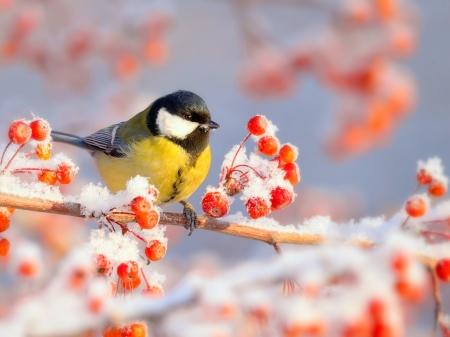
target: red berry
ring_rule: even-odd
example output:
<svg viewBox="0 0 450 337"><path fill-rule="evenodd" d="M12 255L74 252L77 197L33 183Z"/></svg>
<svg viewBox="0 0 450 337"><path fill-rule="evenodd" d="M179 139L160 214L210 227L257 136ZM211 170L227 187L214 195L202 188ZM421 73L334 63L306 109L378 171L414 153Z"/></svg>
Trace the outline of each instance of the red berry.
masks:
<svg viewBox="0 0 450 337"><path fill-rule="evenodd" d="M57 180L62 184L69 184L73 179L75 174L75 170L72 166L65 163L60 163L57 167L56 171Z"/></svg>
<svg viewBox="0 0 450 337"><path fill-rule="evenodd" d="M127 281L131 279L133 279L137 277L139 272L139 267L137 263L133 261L129 261L129 262L119 264L117 268L117 273L119 278L123 281Z"/></svg>
<svg viewBox="0 0 450 337"><path fill-rule="evenodd" d="M150 210L152 207L151 203L148 200L141 196L138 196L133 199L131 203L131 210L137 215L147 214Z"/></svg>
<svg viewBox="0 0 450 337"><path fill-rule="evenodd" d="M411 256L403 252L398 252L393 256L392 263L392 267L397 274L404 275L410 266L411 262Z"/></svg>
<svg viewBox="0 0 450 337"><path fill-rule="evenodd" d="M30 125L32 132L31 136L34 140L41 141L45 140L50 134L50 126L47 121L40 119L38 119L33 121Z"/></svg>
<svg viewBox="0 0 450 337"><path fill-rule="evenodd" d="M448 258L444 258L440 260L437 263L435 268L437 276L443 281L445 282L449 282L450 280L450 259Z"/></svg>
<svg viewBox="0 0 450 337"><path fill-rule="evenodd" d="M29 125L22 121L16 121L11 124L11 125L9 129L9 138L11 142L21 145L26 143L31 137L32 131Z"/></svg>
<svg viewBox="0 0 450 337"><path fill-rule="evenodd" d="M284 145L280 148L279 155L281 160L286 163L290 163L296 160L297 159L298 151L296 147L289 143Z"/></svg>
<svg viewBox="0 0 450 337"><path fill-rule="evenodd" d="M148 287L144 289L143 288L142 294L148 296L156 298L160 298L164 296L164 292L163 292L162 288L156 285L152 285Z"/></svg>
<svg viewBox="0 0 450 337"><path fill-rule="evenodd" d="M141 279L138 277L131 279L124 281L126 280L122 280L122 285L125 290L129 290L130 291L138 287L141 283Z"/></svg>
<svg viewBox="0 0 450 337"><path fill-rule="evenodd" d="M258 150L263 154L267 156L271 156L275 155L278 151L279 147L279 143L277 138L271 135L267 135L262 137L261 137L258 142Z"/></svg>
<svg viewBox="0 0 450 337"><path fill-rule="evenodd" d="M252 219L257 219L264 216L268 215L271 211L270 205L269 204L265 199L258 197L253 197L249 199L245 205L247 209L247 211L249 215Z"/></svg>
<svg viewBox="0 0 450 337"><path fill-rule="evenodd" d="M4 232L5 231L9 228L10 224L10 215L9 211L5 208L1 207L3 208L0 208L0 232Z"/></svg>
<svg viewBox="0 0 450 337"><path fill-rule="evenodd" d="M446 191L446 187L441 182L436 180L432 180L428 187L428 193L431 195L435 197L439 197L443 195Z"/></svg>
<svg viewBox="0 0 450 337"><path fill-rule="evenodd" d="M37 174L37 176L38 180L43 183L50 185L54 185L57 181L57 176L55 172L51 171L42 171Z"/></svg>
<svg viewBox="0 0 450 337"><path fill-rule="evenodd" d="M422 184L428 184L432 181L432 177L430 173L425 169L420 169L417 174L416 177L419 183Z"/></svg>
<svg viewBox="0 0 450 337"><path fill-rule="evenodd" d="M159 222L160 218L160 216L159 212L154 209L152 209L146 214L140 214L136 216L136 220L140 227L144 229L151 229L155 227Z"/></svg>
<svg viewBox="0 0 450 337"><path fill-rule="evenodd" d="M0 241L0 256L6 256L8 253L10 248L10 244L8 240L5 238L1 238Z"/></svg>
<svg viewBox="0 0 450 337"><path fill-rule="evenodd" d="M258 136L262 135L267 131L268 121L266 117L264 116L256 115L250 119L247 125L247 128L250 133L256 136Z"/></svg>
<svg viewBox="0 0 450 337"><path fill-rule="evenodd" d="M145 249L145 254L148 259L152 261L157 261L161 259L165 256L166 252L166 245L162 242L158 240L151 240Z"/></svg>
<svg viewBox="0 0 450 337"><path fill-rule="evenodd" d="M104 304L105 304L103 299L98 297L93 297L95 298L90 298L88 302L88 307L91 312L96 314L100 313L104 306Z"/></svg>
<svg viewBox="0 0 450 337"><path fill-rule="evenodd" d="M141 323L133 323L132 325L126 326L122 328L122 337L146 337L147 333L145 325Z"/></svg>
<svg viewBox="0 0 450 337"><path fill-rule="evenodd" d="M299 183L300 179L300 172L298 167L296 163L291 162L284 165L281 168L285 173L284 179L289 181L292 185Z"/></svg>
<svg viewBox="0 0 450 337"><path fill-rule="evenodd" d="M229 178L227 178L224 184L224 188L225 192L228 196L233 196L240 193L241 192L243 188L243 184L236 179L231 177Z"/></svg>
<svg viewBox="0 0 450 337"><path fill-rule="evenodd" d="M368 306L369 312L372 317L375 321L379 321L384 320L386 310L387 306L385 302L381 299L375 298L370 301Z"/></svg>
<svg viewBox="0 0 450 337"><path fill-rule="evenodd" d="M397 281L396 286L396 290L399 295L405 299L412 302L419 302L423 297L424 293L423 288L422 288L418 285L405 278L402 278Z"/></svg>
<svg viewBox="0 0 450 337"><path fill-rule="evenodd" d="M98 254L95 259L96 272L99 274L104 275L106 275L110 270L112 266L111 262L102 254Z"/></svg>
<svg viewBox="0 0 450 337"><path fill-rule="evenodd" d="M202 208L205 213L209 216L215 218L219 218L225 216L229 211L229 205L227 196L221 192L215 191L217 192L207 192L202 199Z"/></svg>
<svg viewBox="0 0 450 337"><path fill-rule="evenodd" d="M39 267L37 263L33 260L24 260L19 264L18 268L18 272L21 276L26 277L33 277L37 275L39 271Z"/></svg>
<svg viewBox="0 0 450 337"><path fill-rule="evenodd" d="M51 156L51 144L49 143L39 143L36 147L35 149L38 159L43 160L48 160Z"/></svg>
<svg viewBox="0 0 450 337"><path fill-rule="evenodd" d="M117 327L109 326L103 332L103 337L122 337L122 333L121 329Z"/></svg>
<svg viewBox="0 0 450 337"><path fill-rule="evenodd" d="M412 217L420 217L424 215L426 213L427 209L427 205L424 199L420 197L414 196L413 196L406 202L405 209L408 215Z"/></svg>
<svg viewBox="0 0 450 337"><path fill-rule="evenodd" d="M277 210L283 209L289 205L293 202L294 197L293 193L289 190L285 188L281 187L277 187L271 191L271 199L270 199L272 211Z"/></svg>

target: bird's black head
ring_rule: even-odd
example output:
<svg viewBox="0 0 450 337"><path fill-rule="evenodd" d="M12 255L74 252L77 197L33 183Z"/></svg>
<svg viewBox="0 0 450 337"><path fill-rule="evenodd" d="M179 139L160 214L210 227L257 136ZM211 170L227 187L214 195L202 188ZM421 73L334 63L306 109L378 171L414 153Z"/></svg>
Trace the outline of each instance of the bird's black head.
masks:
<svg viewBox="0 0 450 337"><path fill-rule="evenodd" d="M209 141L209 130L218 128L220 126L211 120L210 112L202 98L191 92L181 90L162 97L153 102L150 107L147 119L147 123L150 130L153 135L166 137L181 146L190 154L197 157L207 146Z"/></svg>

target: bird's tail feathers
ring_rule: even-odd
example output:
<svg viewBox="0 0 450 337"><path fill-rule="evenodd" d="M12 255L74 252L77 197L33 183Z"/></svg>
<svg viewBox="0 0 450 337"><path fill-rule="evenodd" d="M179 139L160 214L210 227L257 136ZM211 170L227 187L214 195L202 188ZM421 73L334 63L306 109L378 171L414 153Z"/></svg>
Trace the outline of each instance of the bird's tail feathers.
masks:
<svg viewBox="0 0 450 337"><path fill-rule="evenodd" d="M56 131L51 131L51 136L55 142L59 142L68 144L79 147L86 150L92 150L92 148L86 143L85 143L83 139L77 136L69 134Z"/></svg>

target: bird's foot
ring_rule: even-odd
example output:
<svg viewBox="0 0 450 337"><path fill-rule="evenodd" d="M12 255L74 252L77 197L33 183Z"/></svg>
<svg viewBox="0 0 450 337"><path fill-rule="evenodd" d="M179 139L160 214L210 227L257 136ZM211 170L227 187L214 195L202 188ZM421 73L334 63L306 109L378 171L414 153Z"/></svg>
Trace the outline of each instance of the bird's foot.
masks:
<svg viewBox="0 0 450 337"><path fill-rule="evenodd" d="M185 214L186 220L186 224L184 227L189 230L189 232L188 236L189 236L193 233L194 229L198 228L199 224L197 214L193 206L188 202L184 201L180 201L180 203L184 206L183 211L184 216Z"/></svg>

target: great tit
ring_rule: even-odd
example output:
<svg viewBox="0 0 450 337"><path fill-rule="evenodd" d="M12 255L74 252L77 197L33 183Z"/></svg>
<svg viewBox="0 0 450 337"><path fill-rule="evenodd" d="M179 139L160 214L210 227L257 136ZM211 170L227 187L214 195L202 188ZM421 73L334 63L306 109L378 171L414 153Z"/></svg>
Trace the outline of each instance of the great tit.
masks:
<svg viewBox="0 0 450 337"><path fill-rule="evenodd" d="M50 132L54 141L66 143L82 148L91 152L101 176L109 189L114 193L125 188L127 181L137 175L148 177L149 183L154 185L160 191L156 203L162 206L179 201L184 207L183 212L186 217L186 227L190 235L198 225L197 215L192 205L184 200L190 196L206 178L211 162L211 152L209 144L209 130L219 128L219 125L211 120L210 112L202 98L191 92L181 90L155 100L150 106L127 121L104 128L85 138L55 131Z"/></svg>

